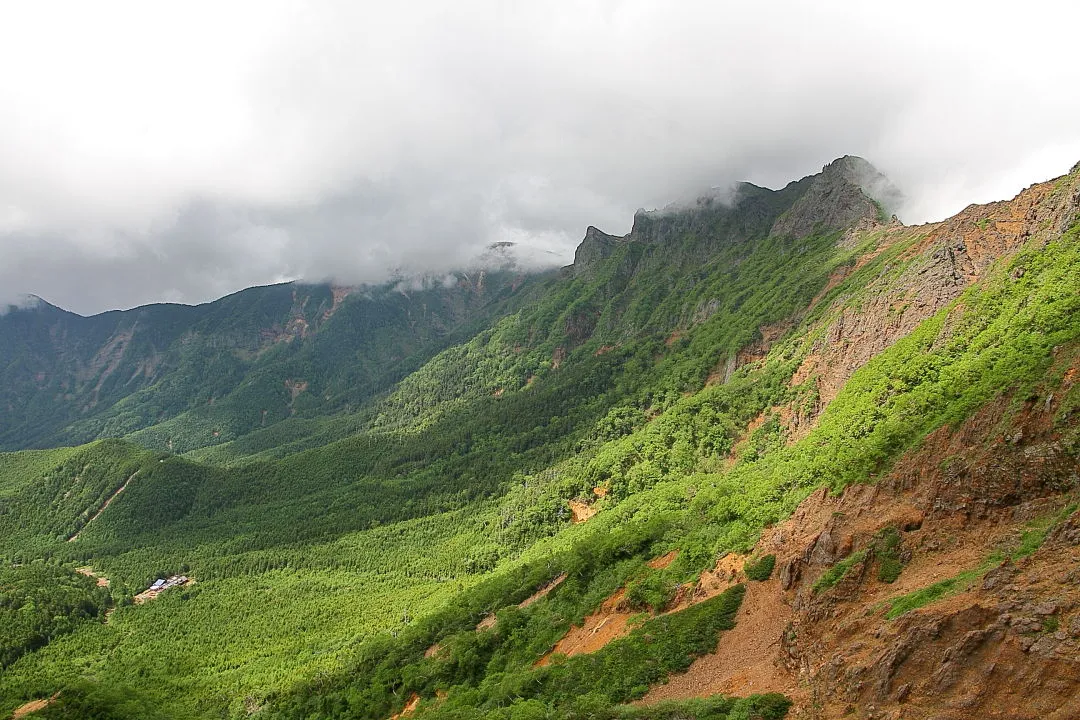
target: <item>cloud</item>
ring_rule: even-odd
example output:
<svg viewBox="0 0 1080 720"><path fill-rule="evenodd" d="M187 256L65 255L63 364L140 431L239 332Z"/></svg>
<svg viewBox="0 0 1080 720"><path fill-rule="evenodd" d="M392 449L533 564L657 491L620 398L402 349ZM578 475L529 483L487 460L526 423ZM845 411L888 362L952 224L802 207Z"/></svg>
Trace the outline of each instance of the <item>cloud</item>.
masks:
<svg viewBox="0 0 1080 720"><path fill-rule="evenodd" d="M33 292L80 313L162 300L203 301L244 286L290 278L379 281L398 268L439 272L467 263L495 241L523 242L538 257L567 263L587 224L622 234L638 207L655 207L742 179L776 188L846 153L865 156L893 179L910 200L901 217L911 222L944 217L968 204L1010 196L1026 185L1064 172L1080 157L1072 34L1080 14L1071 4L1032 0L1019 14L1011 4L988 2L973 10L944 3L779 2L770 4L593 0L552 4L420 0L406 5L334 2L26 3L4 8L0 37L0 294Z"/></svg>
<svg viewBox="0 0 1080 720"><path fill-rule="evenodd" d="M33 295L23 294L12 294L10 295L0 295L0 317L14 310L32 309L41 305L41 299Z"/></svg>

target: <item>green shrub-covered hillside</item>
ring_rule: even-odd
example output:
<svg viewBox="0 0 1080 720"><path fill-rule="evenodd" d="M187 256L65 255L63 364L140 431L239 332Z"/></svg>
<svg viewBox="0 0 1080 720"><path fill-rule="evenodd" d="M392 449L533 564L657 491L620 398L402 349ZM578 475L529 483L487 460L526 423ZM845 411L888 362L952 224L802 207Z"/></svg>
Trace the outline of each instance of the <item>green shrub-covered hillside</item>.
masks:
<svg viewBox="0 0 1080 720"><path fill-rule="evenodd" d="M0 717L31 700L51 699L38 718L389 718L404 711L414 718L782 718L792 702L783 696L709 697L645 707L632 703L716 648L735 625L743 596L777 581L777 555L759 550L744 563L738 583L699 602L686 602L700 575L730 553L749 553L764 528L784 520L815 489L873 482L934 430L961 422L991 401L1009 408L1058 386L1080 353L1080 227L1069 209L1080 172L1064 178L1043 203L1056 222L1016 240L964 281L940 269L950 260L932 229L887 224L840 164L778 192L743 185L732 200L638 216L632 233L619 239L591 229L572 267L526 277L507 271L426 285L357 289L293 286L254 289L199 308L162 306L84 319L45 305L0 316L0 333L21 332L20 344L1 344L0 447L50 447L0 453ZM815 592L825 594L853 570L870 568L883 583L901 578L904 562L897 533L888 529L819 579ZM812 353L853 342L843 323L889 322L875 334L884 338L849 368L825 368L839 385L833 392L803 371ZM628 631L590 654L554 652L566 632L617 601ZM946 278L916 320L904 324L875 304L880 297L915 298L928 277ZM1061 447L1080 455L1078 383L1054 405ZM186 578L157 596L143 594L157 579Z"/></svg>

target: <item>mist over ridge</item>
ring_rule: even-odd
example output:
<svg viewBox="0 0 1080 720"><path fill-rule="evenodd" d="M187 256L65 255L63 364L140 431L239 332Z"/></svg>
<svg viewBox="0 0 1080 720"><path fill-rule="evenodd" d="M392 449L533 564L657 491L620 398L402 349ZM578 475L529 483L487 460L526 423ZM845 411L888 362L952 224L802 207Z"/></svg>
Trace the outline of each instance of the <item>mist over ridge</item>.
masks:
<svg viewBox="0 0 1080 720"><path fill-rule="evenodd" d="M535 256L566 262L589 224L620 236L629 231L635 208L654 208L743 181L776 189L849 152L867 158L904 191L908 200L899 215L908 224L941 219L971 203L1010 198L1026 185L1065 172L1080 154L1076 93L1069 93L1076 8L1045 0L1016 13L998 2L968 9L918 2L898 8L851 3L811 7L796 2L732 9L694 1L673 12L666 3L597 1L540 9L476 0L448 8L436 2L363 10L336 0L308 6L241 2L224 9L197 1L174 13L123 1L92 10L74 2L10 11L0 32L0 88L9 102L0 118L0 295L34 293L83 314L159 301L203 302L248 286L291 280L381 283L396 270L437 272L464 265L493 243L514 242Z"/></svg>

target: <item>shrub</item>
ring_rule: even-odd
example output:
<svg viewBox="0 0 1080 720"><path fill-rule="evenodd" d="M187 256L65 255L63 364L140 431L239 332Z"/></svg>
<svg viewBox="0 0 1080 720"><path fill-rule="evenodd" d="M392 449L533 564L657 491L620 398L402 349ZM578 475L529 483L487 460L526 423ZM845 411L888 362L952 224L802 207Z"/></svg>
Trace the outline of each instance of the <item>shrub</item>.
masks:
<svg viewBox="0 0 1080 720"><path fill-rule="evenodd" d="M951 578L946 579L902 596L892 602L886 614L886 618L891 620L913 610L918 609L948 595L968 588L982 574L978 569L965 571Z"/></svg>
<svg viewBox="0 0 1080 720"><path fill-rule="evenodd" d="M878 533L875 538L874 551L879 563L877 576L880 581L887 583L893 583L897 579L903 568L899 553L901 538L900 533L896 527L889 526Z"/></svg>
<svg viewBox="0 0 1080 720"><path fill-rule="evenodd" d="M768 580L771 576L775 566L776 558L775 554L768 554L755 561L748 561L744 566L744 572L748 580L763 582Z"/></svg>
<svg viewBox="0 0 1080 720"><path fill-rule="evenodd" d="M862 563L865 559L868 553L867 548L854 553L847 558L839 562L825 572L814 584L812 588L814 592L823 592L833 587L855 566Z"/></svg>

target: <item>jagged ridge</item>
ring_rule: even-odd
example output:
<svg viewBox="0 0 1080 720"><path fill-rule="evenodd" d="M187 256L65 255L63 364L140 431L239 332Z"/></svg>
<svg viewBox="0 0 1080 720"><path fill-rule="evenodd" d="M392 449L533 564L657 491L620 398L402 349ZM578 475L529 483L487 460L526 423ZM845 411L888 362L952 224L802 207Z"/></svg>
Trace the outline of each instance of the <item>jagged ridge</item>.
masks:
<svg viewBox="0 0 1080 720"><path fill-rule="evenodd" d="M858 599L881 558L900 563L899 582L917 579L918 537L946 539L964 518L976 529L1039 497L1059 504L1077 481L1066 472L1076 455L1076 228L1079 177L1034 186L1015 201L976 209L936 226L912 228L861 217L853 226L790 239L771 230L812 188L812 182L786 194L750 190L761 212L708 206L642 221L640 231L666 230L649 241L593 236L611 251L581 268L531 283L522 302L463 344L447 349L377 402L345 439L276 461L222 469L150 455L122 443L80 449L54 470L18 456L0 460L20 480L0 490L26 502L36 493L56 499L0 519L23 523L17 551L104 565L117 587L135 589L160 570L198 577L194 591L170 605L116 610L119 629L91 624L23 659L0 679L0 696L71 662L95 663L94 646L117 647L95 672L95 681L162 695L154 705L221 709L218 698L232 693L239 714L268 703L264 716L355 715L384 718L401 709L436 717L477 712L646 717L661 711L612 708L716 647L716 633L742 643L747 614L764 610L765 590L800 594L809 623L838 611L845 618L866 618ZM969 699L969 682L905 687L904 641L885 659L892 672L882 683L857 644L866 624L838 628L824 624L790 638L784 625L746 666L765 664L781 648L811 673L813 697L805 703L793 686L798 711L820 705L836 715L848 709L830 703L904 703L931 714ZM655 616L600 652L532 668L577 618L591 613L622 587L632 617ZM61 507L87 465L120 464L125 473L91 475L111 502L73 543L56 543L51 528L71 526ZM696 602L692 583L739 581L739 565L712 567L718 552L775 553L779 577L716 602ZM220 680L200 651L228 642L231 660L252 649L249 629L259 623L258 642L274 645L274 667L244 663ZM906 492L933 467L955 473L956 485L933 484L921 506L926 536L887 497L894 486ZM836 506L816 494L788 526L781 524L810 489L879 480L878 505L853 490ZM687 705L664 711L692 717L785 710L774 695L734 705ZM180 653L160 666L142 666L157 617L184 627L184 644L162 639L157 653ZM946 611L940 636L956 658L1010 637L995 618L981 645L950 633ZM1005 421L1014 401L1040 408L1042 423ZM324 618L367 638L354 656ZM250 601L289 589L287 614L263 622L279 603ZM874 523L851 529L831 512L862 510ZM853 195L843 191L821 217L845 216ZM926 436L976 417L954 442ZM1068 522L1047 534L1044 547L1061 553ZM35 691L76 693L64 680L35 681ZM1006 482L1016 467L1040 478L1018 488ZM567 500L590 510L588 522L573 526ZM191 667L183 687L171 685L167 667ZM1034 677L1038 663L1010 655L1011 666ZM734 630L725 630L735 595L743 602ZM1008 432L1006 444L979 455L996 432ZM565 575L541 600L524 605L536 590ZM1013 457L1020 462L995 476L993 466ZM396 637L377 638L373 627L400 629ZM899 544L877 536L892 522ZM1017 628L1036 615L1034 595ZM1072 615L1056 606L1058 630ZM816 526L815 502L831 526ZM915 637L935 624L917 622Z"/></svg>

